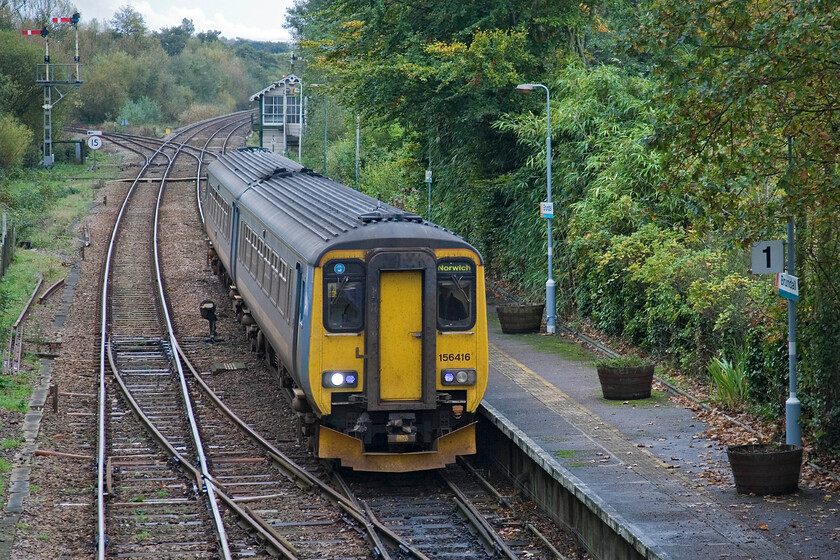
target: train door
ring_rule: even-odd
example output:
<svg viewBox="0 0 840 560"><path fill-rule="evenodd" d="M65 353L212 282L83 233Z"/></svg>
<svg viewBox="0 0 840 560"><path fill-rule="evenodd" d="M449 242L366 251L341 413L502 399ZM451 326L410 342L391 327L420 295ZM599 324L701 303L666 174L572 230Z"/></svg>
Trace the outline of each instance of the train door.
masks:
<svg viewBox="0 0 840 560"><path fill-rule="evenodd" d="M368 258L368 285L366 353L367 358L366 389L369 411L430 410L436 407L435 358L436 298L436 260L432 251L417 250L375 251Z"/></svg>

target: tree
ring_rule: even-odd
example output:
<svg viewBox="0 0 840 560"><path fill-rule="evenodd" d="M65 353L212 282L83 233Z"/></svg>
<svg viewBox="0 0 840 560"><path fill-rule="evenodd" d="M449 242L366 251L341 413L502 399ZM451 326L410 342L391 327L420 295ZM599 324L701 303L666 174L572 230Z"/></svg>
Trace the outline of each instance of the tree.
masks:
<svg viewBox="0 0 840 560"><path fill-rule="evenodd" d="M672 182L681 185L687 195L708 210L697 228L725 232L749 246L753 240L780 237L789 214L797 217L797 274L804 287L798 319L802 348L801 377L804 414L823 448L840 450L840 373L835 364L840 349L840 338L835 323L840 310L840 274L835 264L840 258L840 220L835 210L840 204L840 74L835 56L840 43L840 14L835 3L818 0L713 1L648 0L635 42L637 50L649 56L664 84L662 101L676 109L668 123L659 127L658 136L671 153ZM766 344L778 337L767 328Z"/></svg>
<svg viewBox="0 0 840 560"><path fill-rule="evenodd" d="M188 40L194 32L195 28L192 20L184 18L180 26L168 28L163 28L157 35L162 47L169 56L175 56L183 52Z"/></svg>
<svg viewBox="0 0 840 560"><path fill-rule="evenodd" d="M196 35L201 43L210 43L216 41L218 41L222 31L214 30L209 30L207 31L201 32Z"/></svg>
<svg viewBox="0 0 840 560"><path fill-rule="evenodd" d="M122 5L109 22L112 26L116 35L124 37L142 37L148 32L144 17L130 5Z"/></svg>
<svg viewBox="0 0 840 560"><path fill-rule="evenodd" d="M43 51L41 45L33 44L18 34L0 31L0 66L0 115L9 115L14 121L26 127L31 131L43 126L43 97L42 88L35 84L33 73L38 63L42 62ZM31 143L34 137L30 135L26 137L16 134L20 138L28 139ZM64 113L57 113L55 118L59 119Z"/></svg>
<svg viewBox="0 0 840 560"><path fill-rule="evenodd" d="M578 3L566 0L549 5L511 0L448 2L402 2L347 0L332 2L317 0L295 6L288 22L301 40L305 58L329 80L331 93L365 118L398 123L421 134L431 151L433 145L442 147L441 159L461 158L465 166L480 163L482 175L510 167L511 141L492 130L492 121L509 106L512 88L524 76L533 82L542 78L554 59L567 55L568 37L582 11Z"/></svg>

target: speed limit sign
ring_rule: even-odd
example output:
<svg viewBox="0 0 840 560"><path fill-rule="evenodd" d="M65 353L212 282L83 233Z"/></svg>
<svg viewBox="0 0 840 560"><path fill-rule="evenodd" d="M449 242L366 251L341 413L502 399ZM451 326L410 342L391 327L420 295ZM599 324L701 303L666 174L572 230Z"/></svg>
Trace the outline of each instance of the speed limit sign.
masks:
<svg viewBox="0 0 840 560"><path fill-rule="evenodd" d="M101 136L89 136L87 140L87 144L89 148L93 150L97 150L101 148L103 143Z"/></svg>

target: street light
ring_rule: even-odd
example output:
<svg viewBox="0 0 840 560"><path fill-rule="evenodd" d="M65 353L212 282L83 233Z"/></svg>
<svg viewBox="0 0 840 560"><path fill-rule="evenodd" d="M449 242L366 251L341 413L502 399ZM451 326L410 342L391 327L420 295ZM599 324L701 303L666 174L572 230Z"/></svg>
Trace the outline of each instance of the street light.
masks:
<svg viewBox="0 0 840 560"><path fill-rule="evenodd" d="M546 203L542 208L542 214L547 218L548 264L548 278L546 282L546 332L554 335L556 324L556 314L555 283L553 279L553 250L551 221L553 216L553 207L551 189L552 174L551 169L552 154L551 149L550 108L550 100L549 89L543 84L526 83L517 85L517 92L527 95L537 86L546 90L546 106L547 124L546 147L547 153L546 157L547 163L547 194Z"/></svg>

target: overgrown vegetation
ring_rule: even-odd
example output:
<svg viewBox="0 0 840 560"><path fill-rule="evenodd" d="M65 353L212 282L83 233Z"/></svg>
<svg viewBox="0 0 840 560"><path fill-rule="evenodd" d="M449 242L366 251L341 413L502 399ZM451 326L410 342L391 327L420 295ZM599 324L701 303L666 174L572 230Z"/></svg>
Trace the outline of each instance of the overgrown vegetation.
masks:
<svg viewBox="0 0 840 560"><path fill-rule="evenodd" d="M317 82L325 83L331 100L362 116L363 138L379 128L398 126L400 136L380 139L403 171L388 167L385 177L401 177L419 191L403 203L425 212L419 165L433 169L433 218L480 247L491 275L506 286L518 288L524 299L541 298L545 280L546 222L538 218L538 203L546 198L546 99L539 88L526 98L514 94L518 83L543 83L550 89L555 258L560 311L572 321L586 320L603 331L633 343L705 381L719 356L744 356L734 363L719 363L721 373L743 375L732 387L749 408L773 419L783 412L787 374L786 305L773 292L770 278L750 275L748 251L754 240L783 238L788 214L797 216L797 274L804 289L799 309L800 387L806 436L822 450L840 454L840 371L835 364L840 342L834 319L840 314L837 207L839 188L837 119L840 82L830 61L840 42L840 15L830 3L811 1L793 4L776 0L759 4L647 0L630 6L619 2L523 4L517 2L408 4L349 0L311 0L296 4L291 21ZM311 149L304 157L316 168L320 156ZM362 155L360 176L365 178L369 161ZM362 153L384 149L364 142ZM345 159L352 144L344 140Z"/></svg>
<svg viewBox="0 0 840 560"><path fill-rule="evenodd" d="M349 185L356 185L356 126L360 127L358 188L396 205L427 215L423 170L433 170L431 217L481 248L490 275L528 299L541 297L545 280L546 228L536 209L546 195L546 100L538 87L527 97L515 94L517 83L544 83L550 91L556 281L561 314L626 340L702 379L709 379L707 365L717 357L743 355L744 405L772 419L783 413L787 371L786 306L773 292L770 279L749 274L748 248L758 239L783 239L787 216L794 215L798 231L796 272L803 287L799 310L800 388L806 437L824 451L840 454L840 370L834 362L840 350L840 332L833 323L840 314L840 225L836 211L840 197L839 83L834 57L840 42L840 14L830 2L770 0L760 3L667 0L532 3L514 1L411 3L350 0L305 0L297 3L289 21L307 62L295 70L309 85L308 126L303 146L303 162ZM244 42L227 43L214 32L196 33L189 20L150 34L138 13L126 5L103 27L83 25L83 58L93 69L75 101L57 111L55 125L73 117L90 123L123 119L145 125L191 121L245 106L245 99L287 71L276 50ZM24 127L38 131L41 104L28 72L41 55L33 42L0 31L0 117L12 115L7 135L27 143ZM67 30L56 29L56 58L67 54ZM32 150L14 158L24 163L38 159ZM14 17L0 15L0 29L9 29ZM0 157L13 143L0 134ZM41 194L35 188L29 194L34 209Z"/></svg>
<svg viewBox="0 0 840 560"><path fill-rule="evenodd" d="M27 240L31 249L17 248L13 263L0 281L0 344L5 348L8 344L8 333L35 289L40 278L44 285L49 286L67 274L60 255L68 255L78 249L78 235L72 229L76 220L85 213L92 200L93 186L97 180L95 172L80 173L76 166L57 165L51 171L33 170L16 172L0 182L0 202L10 224L16 224L18 240ZM0 377L0 409L26 413L28 406L34 368L26 368L19 373Z"/></svg>
<svg viewBox="0 0 840 560"><path fill-rule="evenodd" d="M289 46L283 43L259 43L245 40L227 41L215 30L197 32L191 20L183 19L180 24L154 32L150 31L142 15L129 5L124 5L106 22L88 21L83 16L79 24L79 46L83 83L77 91L65 87L66 98L54 104L52 111L53 140L60 140L64 124L77 122L105 129L122 129L124 121L128 126L162 130L205 118L248 108L250 95L262 89L288 71ZM36 65L43 62L44 42L41 36L22 36L19 30L49 28L51 64L72 64L75 53L75 34L71 23L50 23L51 17L64 16L78 9L65 1L46 3L25 0L11 3L0 3L0 115L0 166L5 169L38 164L43 126L43 90L34 80Z"/></svg>

